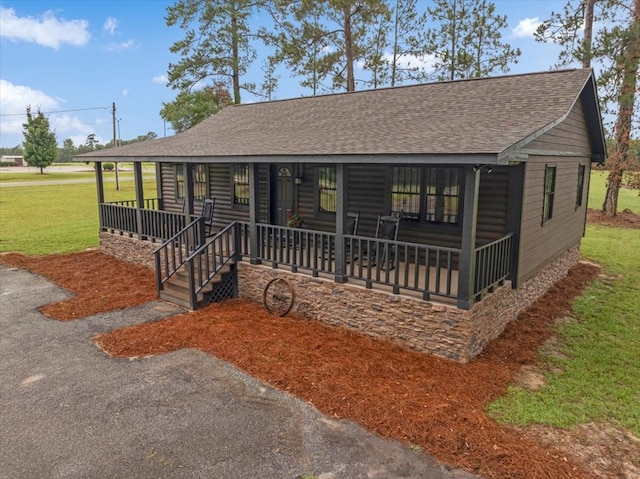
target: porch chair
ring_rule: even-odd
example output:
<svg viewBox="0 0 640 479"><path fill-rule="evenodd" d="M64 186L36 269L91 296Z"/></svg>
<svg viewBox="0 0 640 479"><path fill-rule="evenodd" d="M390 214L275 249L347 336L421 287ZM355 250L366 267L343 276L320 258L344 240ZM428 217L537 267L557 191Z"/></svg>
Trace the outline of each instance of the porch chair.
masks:
<svg viewBox="0 0 640 479"><path fill-rule="evenodd" d="M205 224L205 235L210 236L213 225L214 208L215 204L215 198L211 199L212 198L206 198L203 203L202 212L201 216L204 218Z"/></svg>
<svg viewBox="0 0 640 479"><path fill-rule="evenodd" d="M397 241L400 218L397 216L383 216L379 215L377 222L375 239L379 239ZM383 244L378 244L374 253L373 262L372 264L379 263L381 268L385 269L388 265L390 270L395 267L396 256L395 245Z"/></svg>
<svg viewBox="0 0 640 479"><path fill-rule="evenodd" d="M356 236L358 231L359 220L360 212L359 211L355 212L347 212L347 218L346 227L344 231L346 235ZM345 247L345 254L346 262L356 261L358 258L358 256L351 258L351 241L347 241Z"/></svg>

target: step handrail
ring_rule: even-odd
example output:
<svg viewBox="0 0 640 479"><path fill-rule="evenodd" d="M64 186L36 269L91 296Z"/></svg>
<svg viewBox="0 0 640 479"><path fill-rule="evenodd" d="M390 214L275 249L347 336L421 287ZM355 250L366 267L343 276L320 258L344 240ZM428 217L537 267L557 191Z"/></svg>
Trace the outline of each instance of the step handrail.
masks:
<svg viewBox="0 0 640 479"><path fill-rule="evenodd" d="M240 251L239 242L239 225L237 221L234 221L193 251L184 261L188 263L189 287L193 303L195 303L197 296L218 273L228 264L236 262Z"/></svg>
<svg viewBox="0 0 640 479"><path fill-rule="evenodd" d="M198 217L173 236L167 240L153 252L156 272L156 283L158 294L164 288L164 284L187 262L193 251L197 250L205 242L204 233L204 218Z"/></svg>

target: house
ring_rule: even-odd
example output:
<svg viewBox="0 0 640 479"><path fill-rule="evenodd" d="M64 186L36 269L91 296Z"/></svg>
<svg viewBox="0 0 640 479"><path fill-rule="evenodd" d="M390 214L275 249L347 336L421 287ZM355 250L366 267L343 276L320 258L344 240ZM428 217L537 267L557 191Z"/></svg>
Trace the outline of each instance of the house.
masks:
<svg viewBox="0 0 640 479"><path fill-rule="evenodd" d="M19 155L2 155L0 158L0 163L7 164L12 163L16 165L14 166L27 166L26 162L24 160L23 156Z"/></svg>
<svg viewBox="0 0 640 479"><path fill-rule="evenodd" d="M230 106L180 135L79 155L77 161L133 161L137 196L129 202L105 203L101 168L96 168L102 250L156 268L159 296L179 302L180 286L186 306L194 309L202 302L237 295L259 301L280 296L263 293L265 287L274 277L287 280L295 312L332 324L358 329L370 335L391 337L415 349L465 362L471 359L517 315L564 275L577 261L585 226L590 164L605 161L605 143L593 72L589 69L568 70L446 82ZM203 199L214 199L214 236L206 237L199 213ZM156 164L157 191L145 194L142 189L141 161Z"/></svg>

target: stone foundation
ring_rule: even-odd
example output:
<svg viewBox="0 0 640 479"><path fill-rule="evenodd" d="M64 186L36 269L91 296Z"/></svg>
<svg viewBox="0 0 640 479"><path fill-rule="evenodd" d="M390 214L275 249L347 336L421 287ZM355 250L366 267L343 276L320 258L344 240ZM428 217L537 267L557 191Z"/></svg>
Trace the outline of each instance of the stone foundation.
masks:
<svg viewBox="0 0 640 479"><path fill-rule="evenodd" d="M99 237L100 247L100 251L125 261L155 269L154 257L153 254L154 250L160 246L160 243L154 243L147 241L143 241L127 236L104 232L100 232Z"/></svg>
<svg viewBox="0 0 640 479"><path fill-rule="evenodd" d="M337 326L351 328L372 336L389 338L416 350L461 362L467 362L479 354L489 341L499 336L509 322L515 319L520 312L541 296L557 281L565 277L570 267L577 263L580 245L576 245L561 256L517 290L513 290L509 281L474 305L470 311L461 310L454 306L366 288L347 283L339 284L330 279L317 278L260 265L253 265L243 262L238 265L239 283L239 296L261 302L264 287L273 278L282 277L291 284L295 292L294 312L305 317Z"/></svg>
<svg viewBox="0 0 640 479"><path fill-rule="evenodd" d="M458 309L455 305L440 303L363 287L349 283L339 284L332 279L314 278L305 274L298 274L264 265L252 265L244 261L238 264L238 278L239 296L261 303L264 288L271 279L282 277L291 284L295 292L294 313L335 326L350 328L375 337L385 337L399 342L415 350L466 363L479 354L486 345L502 333L508 322L516 319L518 314L544 294L554 283L566 276L568 271L579 260L579 243L567 251L516 290L507 282L486 296L468 311ZM154 268L153 252L159 244L110 233L100 233L100 251L126 261Z"/></svg>

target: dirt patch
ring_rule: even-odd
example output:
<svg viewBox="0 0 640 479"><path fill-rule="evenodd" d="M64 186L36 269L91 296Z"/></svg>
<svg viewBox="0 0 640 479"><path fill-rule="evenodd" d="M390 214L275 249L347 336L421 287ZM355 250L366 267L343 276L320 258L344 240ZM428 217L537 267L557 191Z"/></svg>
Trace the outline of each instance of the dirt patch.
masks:
<svg viewBox="0 0 640 479"><path fill-rule="evenodd" d="M554 319L567 317L573 300L599 272L598 266L582 263L572 269L566 279L560 282L515 321L509 324L501 337L489 344L483 353L469 364L460 364L408 350L396 344L294 316L279 318L268 315L259 304L234 300L156 322L120 329L94 338L101 348L117 357L137 357L164 353L186 347L196 348L232 363L251 374L312 404L325 414L358 422L377 434L411 443L453 467L461 467L489 478L574 478L607 477L608 470L574 452L584 447L579 443L546 440L543 436L499 426L483 413L484 405L503 394L523 367L533 367L539 347L551 338ZM1 262L35 271L84 296L82 302L99 297L101 311L139 304L155 294L152 271L132 266L96 252L40 258L6 255L0 257ZM53 317L74 318L97 312L95 307L69 312L49 304L47 314ZM122 297L104 294L102 288L113 289L115 282Z"/></svg>
<svg viewBox="0 0 640 479"><path fill-rule="evenodd" d="M635 479L640 478L640 438L607 424L599 424L589 423L565 430L536 425L518 430L527 438L543 444L558 446L567 451L576 460L584 464L588 464L601 478Z"/></svg>
<svg viewBox="0 0 640 479"><path fill-rule="evenodd" d="M606 226L622 227L625 228L640 229L640 215L636 214L630 210L626 209L615 216L612 217L604 216L600 210L589 209L587 213L587 222L590 224L596 224Z"/></svg>

